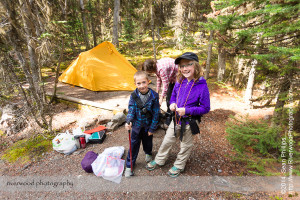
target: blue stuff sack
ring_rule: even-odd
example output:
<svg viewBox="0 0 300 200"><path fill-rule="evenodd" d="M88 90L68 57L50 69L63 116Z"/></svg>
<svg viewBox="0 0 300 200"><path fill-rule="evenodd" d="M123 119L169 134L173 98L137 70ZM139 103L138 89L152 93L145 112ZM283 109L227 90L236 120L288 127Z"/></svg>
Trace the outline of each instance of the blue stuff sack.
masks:
<svg viewBox="0 0 300 200"><path fill-rule="evenodd" d="M98 154L92 151L88 151L81 162L81 165L83 169L84 170L88 173L92 173L93 172L91 164L95 161L98 156Z"/></svg>

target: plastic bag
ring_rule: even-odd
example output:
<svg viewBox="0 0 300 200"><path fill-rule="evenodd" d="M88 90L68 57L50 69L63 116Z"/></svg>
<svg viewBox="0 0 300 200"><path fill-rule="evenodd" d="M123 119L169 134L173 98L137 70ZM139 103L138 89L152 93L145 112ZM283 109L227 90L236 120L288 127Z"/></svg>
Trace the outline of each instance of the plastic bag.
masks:
<svg viewBox="0 0 300 200"><path fill-rule="evenodd" d="M74 129L73 128L72 132L74 136L79 135L84 135L85 137L86 143L88 143L89 139L91 136L90 134L83 133L85 132L79 127L78 127Z"/></svg>
<svg viewBox="0 0 300 200"><path fill-rule="evenodd" d="M122 176L124 168L125 162L123 159L120 159L122 156L124 152L124 147L109 147L111 148L106 148L103 153L98 156L96 160L92 163L92 167L93 171L96 176L100 176L107 180L117 183L120 183L121 181ZM117 155L115 156L110 156L112 155Z"/></svg>
<svg viewBox="0 0 300 200"><path fill-rule="evenodd" d="M102 154L108 155L109 156L116 157L120 159L123 156L125 148L122 146L116 146L114 147L110 147L105 149Z"/></svg>
<svg viewBox="0 0 300 200"><path fill-rule="evenodd" d="M52 141L53 149L61 153L68 155L72 153L77 150L76 143L76 142L73 135L69 134L69 132L65 132L67 133L59 133Z"/></svg>

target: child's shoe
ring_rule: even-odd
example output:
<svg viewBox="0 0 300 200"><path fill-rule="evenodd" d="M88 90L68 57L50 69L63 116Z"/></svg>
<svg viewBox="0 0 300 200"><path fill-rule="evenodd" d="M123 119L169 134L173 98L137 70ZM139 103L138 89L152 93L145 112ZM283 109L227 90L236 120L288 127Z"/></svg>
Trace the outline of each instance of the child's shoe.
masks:
<svg viewBox="0 0 300 200"><path fill-rule="evenodd" d="M125 171L124 175L125 173L125 177L129 177L134 175L132 171L131 172L131 168L126 168Z"/></svg>
<svg viewBox="0 0 300 200"><path fill-rule="evenodd" d="M153 160L147 164L146 167L149 171L151 171L155 169L158 164L154 161L156 160Z"/></svg>
<svg viewBox="0 0 300 200"><path fill-rule="evenodd" d="M145 161L146 163L150 163L148 162L152 161L152 155L146 154Z"/></svg>
<svg viewBox="0 0 300 200"><path fill-rule="evenodd" d="M183 170L184 169L180 169L174 166L168 171L168 173L167 174L171 177L176 177L180 175L180 174Z"/></svg>

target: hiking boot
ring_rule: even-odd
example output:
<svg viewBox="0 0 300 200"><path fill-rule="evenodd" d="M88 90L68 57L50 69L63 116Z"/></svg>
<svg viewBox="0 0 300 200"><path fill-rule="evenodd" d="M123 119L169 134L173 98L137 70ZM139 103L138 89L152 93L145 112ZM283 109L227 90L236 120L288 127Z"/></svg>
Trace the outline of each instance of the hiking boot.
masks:
<svg viewBox="0 0 300 200"><path fill-rule="evenodd" d="M146 167L149 171L151 171L155 169L158 164L154 161L156 160L153 160L147 164Z"/></svg>
<svg viewBox="0 0 300 200"><path fill-rule="evenodd" d="M176 177L180 175L180 174L183 170L184 169L180 169L174 166L168 171L168 173L167 174L171 177Z"/></svg>
<svg viewBox="0 0 300 200"><path fill-rule="evenodd" d="M125 171L124 175L125 173L125 177L129 177L134 175L132 171L131 172L131 168L126 168Z"/></svg>
<svg viewBox="0 0 300 200"><path fill-rule="evenodd" d="M152 161L152 155L146 154L145 161L146 163L150 163L148 162Z"/></svg>

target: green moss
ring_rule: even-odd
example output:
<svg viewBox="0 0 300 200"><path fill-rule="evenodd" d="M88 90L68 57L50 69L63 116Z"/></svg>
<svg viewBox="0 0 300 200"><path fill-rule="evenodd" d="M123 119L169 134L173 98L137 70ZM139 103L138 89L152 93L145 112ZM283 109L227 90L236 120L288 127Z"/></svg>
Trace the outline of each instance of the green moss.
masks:
<svg viewBox="0 0 300 200"><path fill-rule="evenodd" d="M43 153L48 151L53 148L52 147L52 138L55 136L47 136L45 137L41 135L38 135L34 137L33 138L20 140L17 142L12 146L5 151L1 158L2 159L7 161L13 163L17 161L21 162L23 164L33 160L37 160L42 157Z"/></svg>

